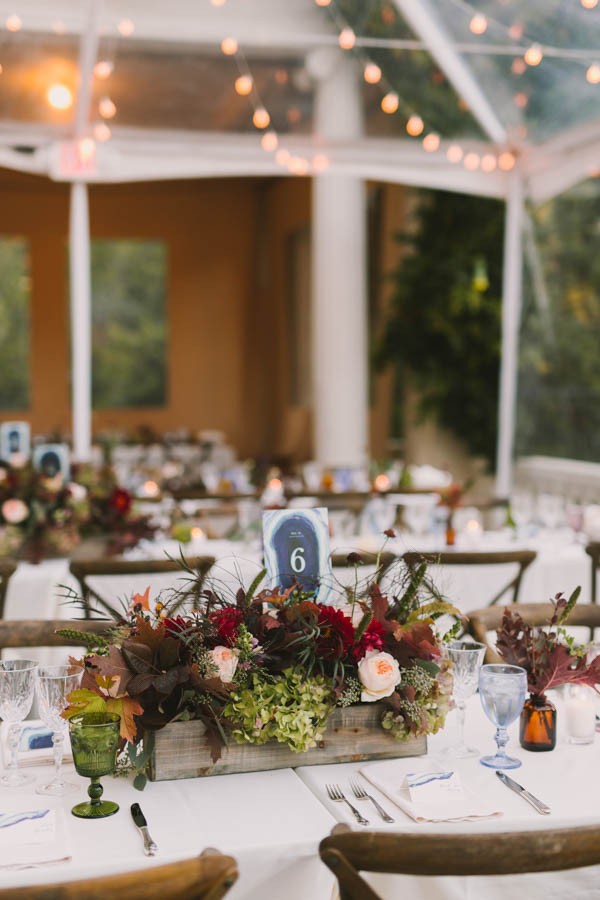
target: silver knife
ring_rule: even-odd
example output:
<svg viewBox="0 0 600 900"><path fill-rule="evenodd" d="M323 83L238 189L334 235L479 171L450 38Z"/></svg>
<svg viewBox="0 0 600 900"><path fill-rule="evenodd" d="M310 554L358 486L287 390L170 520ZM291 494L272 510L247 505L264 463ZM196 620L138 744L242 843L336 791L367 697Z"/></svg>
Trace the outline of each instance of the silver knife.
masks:
<svg viewBox="0 0 600 900"><path fill-rule="evenodd" d="M503 772L496 770L496 774L501 781L509 788L515 792L528 802L542 815L546 815L551 813L551 808L538 799L523 787Z"/></svg>
<svg viewBox="0 0 600 900"><path fill-rule="evenodd" d="M133 803L130 808L132 818L143 837L144 843L144 853L148 856L154 856L158 850L158 846L153 840L149 832L146 819L138 803Z"/></svg>

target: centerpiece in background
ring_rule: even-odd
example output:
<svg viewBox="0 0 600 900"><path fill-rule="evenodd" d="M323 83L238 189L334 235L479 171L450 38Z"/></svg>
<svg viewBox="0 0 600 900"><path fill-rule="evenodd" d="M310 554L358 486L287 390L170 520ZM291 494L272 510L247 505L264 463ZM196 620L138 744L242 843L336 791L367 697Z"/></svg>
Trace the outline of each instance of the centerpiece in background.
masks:
<svg viewBox="0 0 600 900"><path fill-rule="evenodd" d="M588 686L592 688L600 682L600 656L589 661L586 647L575 643L564 627L582 589L577 588L568 600L559 592L552 602L554 609L547 626L541 627L531 626L524 621L516 608L506 607L501 626L497 631L497 651L507 663L522 667L527 672L527 687L530 694L523 707L520 724L520 742L524 749L536 751L548 751L554 749L556 742L556 708L546 695L547 691L566 684Z"/></svg>
<svg viewBox="0 0 600 900"><path fill-rule="evenodd" d="M64 445L44 445L58 448L39 455L43 464L38 465L26 462L0 464L0 555L17 557L36 563L47 557L70 556L83 539L102 536L104 553L117 553L133 546L143 537L151 537L154 531L148 517L136 514L133 508L131 495L117 484L113 471L109 467L71 466L54 465L51 469L46 459L60 461L58 450Z"/></svg>
<svg viewBox="0 0 600 900"><path fill-rule="evenodd" d="M378 557L373 577L361 578L361 557L350 554L351 586L334 583L325 604L317 599L319 587L304 591L297 583L258 590L266 573L262 572L249 587L233 594L210 587L202 591L202 608L184 611L187 591L174 594L169 603L150 604L149 592L136 596L112 628L107 642L90 635L81 690L74 692L66 716L95 711L117 712L121 717L121 734L129 756L155 780L357 759L413 755L426 752L426 736L442 727L451 702L452 680L434 624L443 614L457 614L429 582L425 565L411 573L399 559L380 581Z"/></svg>

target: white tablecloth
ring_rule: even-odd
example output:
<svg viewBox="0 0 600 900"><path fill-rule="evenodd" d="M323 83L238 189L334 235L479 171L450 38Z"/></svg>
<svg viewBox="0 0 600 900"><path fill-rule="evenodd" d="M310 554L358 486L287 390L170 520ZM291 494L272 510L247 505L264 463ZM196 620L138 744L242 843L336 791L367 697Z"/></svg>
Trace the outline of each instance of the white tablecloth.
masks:
<svg viewBox="0 0 600 900"><path fill-rule="evenodd" d="M116 815L97 821L76 819L69 812L73 804L86 798L87 781L79 777L70 765L65 767L70 779L80 786L80 791L60 800L48 801L25 787L18 796L32 804L31 809L59 805L65 810L73 855L71 861L53 866L14 871L0 868L0 887L71 880L148 867L194 856L207 847L214 847L235 857L240 871L239 881L227 897L234 900L305 900L331 897L332 878L317 856L318 842L334 826L334 819L290 768L271 772L220 776L149 784L142 793L136 791L127 779L102 778L105 798L117 801L121 808ZM134 801L140 803L159 849L158 855L150 860L144 856L142 840L130 817L129 808ZM0 799L0 811L4 799L15 792L3 789ZM50 769L40 770L39 774L47 777Z"/></svg>

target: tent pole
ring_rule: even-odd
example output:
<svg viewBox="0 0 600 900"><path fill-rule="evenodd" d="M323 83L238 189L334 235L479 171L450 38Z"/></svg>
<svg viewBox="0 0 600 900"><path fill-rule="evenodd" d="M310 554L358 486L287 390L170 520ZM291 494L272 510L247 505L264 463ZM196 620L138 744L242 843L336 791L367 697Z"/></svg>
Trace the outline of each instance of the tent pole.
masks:
<svg viewBox="0 0 600 900"><path fill-rule="evenodd" d="M76 461L89 461L91 454L91 290L88 191L86 183L76 182L71 185L70 204L70 295L72 378L73 455Z"/></svg>
<svg viewBox="0 0 600 900"><path fill-rule="evenodd" d="M496 469L496 495L500 498L508 498L511 489L516 413L517 379L523 260L522 237L524 214L524 203L523 180L520 172L516 169L509 177L505 219L502 312L502 329L498 423L498 435Z"/></svg>

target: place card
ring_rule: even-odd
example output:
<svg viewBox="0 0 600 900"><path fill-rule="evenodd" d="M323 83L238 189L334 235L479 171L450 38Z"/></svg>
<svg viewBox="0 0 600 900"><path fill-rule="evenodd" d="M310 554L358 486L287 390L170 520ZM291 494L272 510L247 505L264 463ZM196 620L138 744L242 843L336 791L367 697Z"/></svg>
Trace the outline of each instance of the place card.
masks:
<svg viewBox="0 0 600 900"><path fill-rule="evenodd" d="M411 802L420 803L434 803L445 802L462 795L463 790L459 775L454 772L424 772L426 773L407 774L404 780L403 787L409 794Z"/></svg>
<svg viewBox="0 0 600 900"><path fill-rule="evenodd" d="M0 806L0 868L21 868L67 860L71 858L64 815L61 809L56 810L41 806L37 807L33 806L16 808L2 802Z"/></svg>

